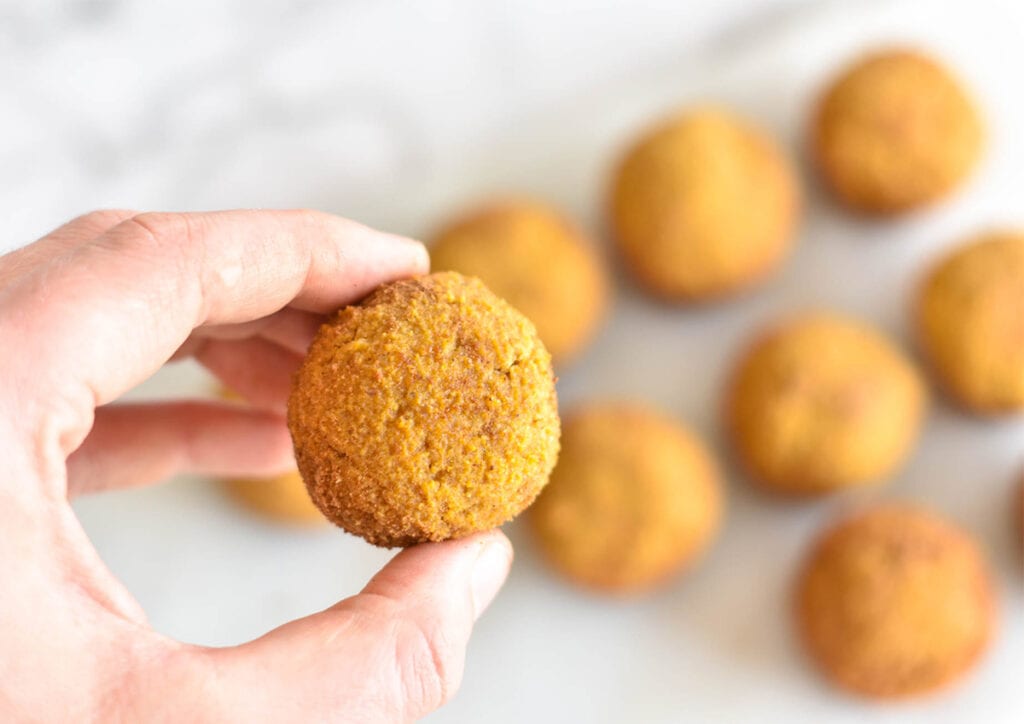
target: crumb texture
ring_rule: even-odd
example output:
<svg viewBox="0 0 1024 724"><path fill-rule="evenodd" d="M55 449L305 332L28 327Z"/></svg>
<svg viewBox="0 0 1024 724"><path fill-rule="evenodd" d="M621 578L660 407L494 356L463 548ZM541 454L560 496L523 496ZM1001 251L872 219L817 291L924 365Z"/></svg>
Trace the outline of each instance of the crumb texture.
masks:
<svg viewBox="0 0 1024 724"><path fill-rule="evenodd" d="M595 334L605 314L609 290L606 274L590 240L586 239L581 231L555 210L539 202L511 199L486 206L453 223L438 235L431 247L432 266L436 270L449 270L480 278L491 290L529 318L558 366L576 357Z"/></svg>
<svg viewBox="0 0 1024 724"><path fill-rule="evenodd" d="M382 286L360 305L343 308L320 329L296 378L288 412L298 465L315 504L331 521L375 544L390 547L459 537L501 525L529 505L546 483L558 453L559 423L551 360L531 323L477 280L454 273L441 273Z"/></svg>

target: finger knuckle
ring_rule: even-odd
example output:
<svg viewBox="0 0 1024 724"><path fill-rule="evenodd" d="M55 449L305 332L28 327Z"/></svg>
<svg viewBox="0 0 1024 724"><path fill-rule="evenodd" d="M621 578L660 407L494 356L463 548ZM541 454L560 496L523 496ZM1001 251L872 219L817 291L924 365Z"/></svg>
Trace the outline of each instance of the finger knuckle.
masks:
<svg viewBox="0 0 1024 724"><path fill-rule="evenodd" d="M96 721L127 722L165 720L168 709L166 700L159 697L161 688L153 686L154 677L179 692L173 706L177 719L195 722L221 721L218 699L205 684L215 675L215 664L206 650L187 645L156 641L142 647L136 646L125 647L120 668L120 676L110 682L96 708Z"/></svg>
<svg viewBox="0 0 1024 724"><path fill-rule="evenodd" d="M305 223L312 225L323 225L330 216L324 212L315 209L303 207L289 210L281 213L285 216L288 216Z"/></svg>
<svg viewBox="0 0 1024 724"><path fill-rule="evenodd" d="M88 212L75 218L71 223L81 223L96 229L105 229L116 225L125 219L135 215L135 212L122 209L116 209L109 208L105 209L97 209Z"/></svg>
<svg viewBox="0 0 1024 724"><path fill-rule="evenodd" d="M445 627L436 618L406 620L400 627L397 638L397 660L399 664L403 698L410 710L417 715L425 714L445 704L454 694L459 687L461 653L446 634Z"/></svg>
<svg viewBox="0 0 1024 724"><path fill-rule="evenodd" d="M180 244L188 241L191 235L191 224L186 214L167 212L146 212L132 216L123 224L136 233L129 235L134 243L140 243L161 246L172 244Z"/></svg>
<svg viewBox="0 0 1024 724"><path fill-rule="evenodd" d="M193 234L190 221L184 213L144 212L124 219L96 241L93 246L118 258L169 259L184 255L184 251L192 242Z"/></svg>

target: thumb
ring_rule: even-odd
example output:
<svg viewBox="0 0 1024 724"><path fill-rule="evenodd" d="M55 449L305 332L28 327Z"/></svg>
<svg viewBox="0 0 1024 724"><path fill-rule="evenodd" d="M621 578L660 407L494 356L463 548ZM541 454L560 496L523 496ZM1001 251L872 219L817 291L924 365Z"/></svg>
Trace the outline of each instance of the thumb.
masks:
<svg viewBox="0 0 1024 724"><path fill-rule="evenodd" d="M424 716L446 702L456 691L461 680L466 648L474 623L490 603L506 579L513 556L509 540L497 530L459 540L418 545L400 552L358 595L340 602L324 612L286 624L253 642L233 648L198 652L214 670L205 672L204 714L216 712L231 721L315 721L392 722L409 721Z"/></svg>

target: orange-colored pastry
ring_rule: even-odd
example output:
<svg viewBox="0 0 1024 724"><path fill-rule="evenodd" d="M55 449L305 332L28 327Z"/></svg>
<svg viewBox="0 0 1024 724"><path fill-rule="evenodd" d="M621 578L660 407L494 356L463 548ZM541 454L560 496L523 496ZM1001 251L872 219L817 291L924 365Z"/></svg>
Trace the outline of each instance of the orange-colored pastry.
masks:
<svg viewBox="0 0 1024 724"><path fill-rule="evenodd" d="M748 123L723 109L699 108L672 117L641 138L624 156L613 181L610 203L610 222L623 260L643 287L662 299L684 302L708 300L732 294L760 282L777 268L793 246L800 204L800 193L794 168L773 140Z"/></svg>
<svg viewBox="0 0 1024 724"><path fill-rule="evenodd" d="M1003 232L979 236L947 256L936 265L926 279L920 293L917 310L920 344L943 388L960 404L975 413L996 415L1024 411L1024 232Z"/></svg>
<svg viewBox="0 0 1024 724"><path fill-rule="evenodd" d="M295 471L265 479L231 479L223 481L222 485L230 497L245 507L270 519L281 522L299 524L318 524L326 522L324 517L312 502L299 472Z"/></svg>
<svg viewBox="0 0 1024 724"><path fill-rule="evenodd" d="M883 481L902 465L917 442L926 406L926 391L918 373L906 357L878 332L855 320L834 314L816 313L794 317L762 334L742 357L732 375L725 403L726 426L734 448L755 483L772 492L810 496Z"/></svg>
<svg viewBox="0 0 1024 724"><path fill-rule="evenodd" d="M560 458L548 486L528 514L532 529L545 555L557 570L580 585L611 592L633 592L648 589L675 575L699 558L716 534L722 515L723 502L718 469L701 441L672 420L643 406L624 404L591 405L566 419Z"/></svg>
<svg viewBox="0 0 1024 724"><path fill-rule="evenodd" d="M476 280L449 271L381 286L360 304L344 308L321 327L296 377L287 410L299 469L316 505L330 521L374 544L389 547L460 537L499 526L522 511L544 487L558 454L559 423L551 359L530 321Z"/></svg>
<svg viewBox="0 0 1024 724"><path fill-rule="evenodd" d="M228 479L221 481L222 488L230 498L244 507L267 518L278 522L299 525L310 525L324 523L325 519L311 501L302 478L297 471L294 471L267 478L250 478ZM227 388L221 388L218 392L219 397L228 401L239 402L243 399L235 392Z"/></svg>
<svg viewBox="0 0 1024 724"><path fill-rule="evenodd" d="M867 55L842 72L824 93L812 124L813 153L824 179L842 202L857 211L880 215L892 215L917 209L943 198L963 182L980 158L984 134L978 111L957 79L937 61L916 51L894 49Z"/></svg>
<svg viewBox="0 0 1024 724"><path fill-rule="evenodd" d="M833 525L815 545L799 579L796 594L798 628L810 654L828 678L845 689L864 696L888 699L911 697L937 690L963 677L977 662L992 638L996 622L995 596L990 572L975 542L965 533L935 515L911 507L890 504L869 509Z"/></svg>
<svg viewBox="0 0 1024 724"><path fill-rule="evenodd" d="M590 240L561 213L542 203L526 200L507 200L482 207L451 224L438 235L431 246L432 268L436 271L449 270L480 278L491 290L529 318L558 366L564 364L578 355L595 334L605 314L609 292L605 271Z"/></svg>

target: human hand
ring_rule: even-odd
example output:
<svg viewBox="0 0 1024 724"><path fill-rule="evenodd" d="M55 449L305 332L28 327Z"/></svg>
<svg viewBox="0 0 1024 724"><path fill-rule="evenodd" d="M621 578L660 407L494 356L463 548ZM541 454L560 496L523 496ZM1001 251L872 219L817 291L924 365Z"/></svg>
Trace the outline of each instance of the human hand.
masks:
<svg viewBox="0 0 1024 724"><path fill-rule="evenodd" d="M238 211L196 214L140 214L107 210L78 218L31 245L0 258L0 559L6 586L0 601L0 719L19 721L405 721L424 715L445 702L459 685L466 644L473 624L503 583L513 555L507 539L497 531L457 541L420 545L399 553L359 594L317 614L287 624L250 643L222 650L177 643L151 630L137 602L101 563L67 501L80 493L152 482L180 472L220 475L258 475L279 472L293 464L283 413L291 376L325 313L358 299L383 282L427 271L428 255L420 244L315 212ZM191 355L250 402L250 407L201 402L107 405L170 359Z"/></svg>

